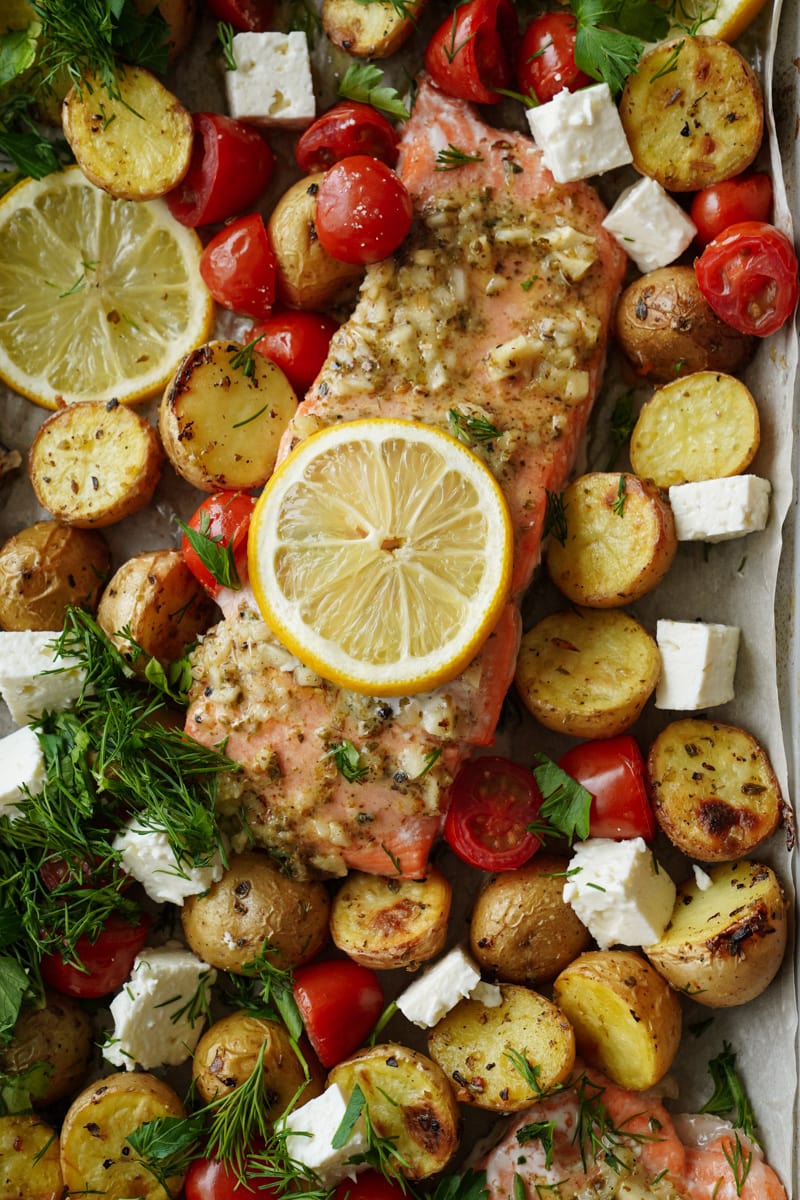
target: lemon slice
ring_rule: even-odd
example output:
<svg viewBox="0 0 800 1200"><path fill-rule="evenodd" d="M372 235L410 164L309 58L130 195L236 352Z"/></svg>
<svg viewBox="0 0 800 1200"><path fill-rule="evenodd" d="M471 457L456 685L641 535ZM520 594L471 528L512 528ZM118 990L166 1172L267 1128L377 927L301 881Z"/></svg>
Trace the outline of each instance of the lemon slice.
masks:
<svg viewBox="0 0 800 1200"><path fill-rule="evenodd" d="M304 440L275 472L257 503L251 523L248 550L250 580L263 616L275 634L300 660L328 680L361 693L392 696L428 690L451 679L465 667L492 630L508 593L513 541L507 506L496 480L476 456L448 434L425 425L398 419L367 419L330 426Z"/></svg>
<svg viewBox="0 0 800 1200"><path fill-rule="evenodd" d="M174 220L163 200L144 203L115 200L88 182L77 166L41 179L23 181L0 200L0 377L14 389L48 409L85 399L130 402L146 399L161 390L184 355L207 338L213 319L213 304L199 274L198 263L202 248L197 235Z"/></svg>
<svg viewBox="0 0 800 1200"><path fill-rule="evenodd" d="M680 25L675 25L671 32L676 35L684 32L687 26L692 27L701 17L708 17L697 27L697 33L702 36L717 37L730 42L734 41L755 18L765 5L766 0L682 0L679 8Z"/></svg>

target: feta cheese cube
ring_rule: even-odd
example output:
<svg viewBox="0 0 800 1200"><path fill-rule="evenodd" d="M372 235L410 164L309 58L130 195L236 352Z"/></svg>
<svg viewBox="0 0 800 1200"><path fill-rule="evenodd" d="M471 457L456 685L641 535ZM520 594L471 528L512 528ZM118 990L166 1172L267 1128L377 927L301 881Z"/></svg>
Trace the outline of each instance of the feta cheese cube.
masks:
<svg viewBox="0 0 800 1200"><path fill-rule="evenodd" d="M0 631L0 691L14 721L20 726L48 710L60 710L69 706L79 695L86 675L74 657L56 658L50 648L58 635L51 631ZM57 674L43 674L57 669Z"/></svg>
<svg viewBox="0 0 800 1200"><path fill-rule="evenodd" d="M38 737L31 727L24 726L0 740L0 815L13 819L21 814L16 802L21 798L20 788L26 787L34 794L41 789L46 775L44 758Z"/></svg>
<svg viewBox="0 0 800 1200"><path fill-rule="evenodd" d="M149 897L157 903L169 902L181 906L187 897L204 892L222 877L224 867L219 851L208 865L199 867L178 860L169 842L166 831L156 828L138 826L135 818L114 839L113 848L120 852L122 868L141 884Z"/></svg>
<svg viewBox="0 0 800 1200"><path fill-rule="evenodd" d="M225 80L229 111L232 117L262 126L301 129L308 125L315 116L315 101L306 34L296 31L287 33L269 32L241 32L233 38L232 47L237 69L225 72Z"/></svg>
<svg viewBox="0 0 800 1200"><path fill-rule="evenodd" d="M682 541L718 542L731 539L764 529L767 524L771 486L769 481L754 475L741 475L675 485L669 487L669 498L673 513L677 537Z"/></svg>
<svg viewBox="0 0 800 1200"><path fill-rule="evenodd" d="M642 272L647 272L671 263L688 247L696 233L696 227L690 218L656 180L645 177L621 193L602 224L612 234Z"/></svg>
<svg viewBox="0 0 800 1200"><path fill-rule="evenodd" d="M103 1050L104 1057L116 1066L132 1069L137 1065L147 1069L183 1063L194 1052L205 1021L202 1004L195 1013L187 1008L200 988L210 988L216 980L216 971L178 943L170 942L161 947L145 949L135 959L130 978L111 1003L110 1011L114 1021L113 1038Z"/></svg>
<svg viewBox="0 0 800 1200"><path fill-rule="evenodd" d="M677 891L669 875L658 863L643 838L618 841L607 839L591 839L575 845L563 891L563 898L587 927L601 950L615 945L636 946L649 945L659 939L671 918Z"/></svg>
<svg viewBox="0 0 800 1200"><path fill-rule="evenodd" d="M631 162L633 157L616 107L607 84L603 83L571 93L565 89L548 102L528 110L527 115L531 132L547 166L558 183L565 183L601 174Z"/></svg>
<svg viewBox="0 0 800 1200"><path fill-rule="evenodd" d="M738 627L696 622L682 622L663 619L657 621L656 640L662 659L661 671L655 694L655 708L662 709L693 711L725 703L734 698L734 679L740 634Z"/></svg>
<svg viewBox="0 0 800 1200"><path fill-rule="evenodd" d="M407 1019L422 1028L431 1028L463 999L469 997L481 981L479 969L461 947L452 950L426 971L397 997L397 1006Z"/></svg>
<svg viewBox="0 0 800 1200"><path fill-rule="evenodd" d="M347 1106L343 1092L338 1084L332 1084L319 1096L287 1114L277 1123L277 1127L289 1133L285 1141L286 1152L291 1159L314 1171L325 1188L334 1188L345 1176L354 1179L357 1172L369 1164L348 1162L350 1158L366 1153L368 1146L363 1117L359 1117L348 1140L343 1147L334 1150L332 1141L343 1120Z"/></svg>

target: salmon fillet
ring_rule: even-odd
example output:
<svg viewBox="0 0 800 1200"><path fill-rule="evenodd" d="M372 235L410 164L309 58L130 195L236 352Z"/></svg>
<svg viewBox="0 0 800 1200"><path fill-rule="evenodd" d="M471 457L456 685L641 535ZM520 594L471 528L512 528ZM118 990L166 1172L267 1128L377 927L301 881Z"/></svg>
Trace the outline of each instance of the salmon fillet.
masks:
<svg viewBox="0 0 800 1200"><path fill-rule="evenodd" d="M609 324L625 268L625 256L601 224L606 211L590 185L556 185L529 137L487 127L468 104L446 97L423 79L401 141L398 169L415 203L413 230L396 257L368 268L353 315L334 335L326 362L283 437L281 458L310 433L337 421L379 416L417 420L461 435L494 473L510 506L515 542L511 597L492 635L469 667L457 679L429 694L390 701L359 696L324 682L286 654L252 610L252 598L242 594L232 615L205 638L194 659L195 680L186 730L207 744L226 740L227 751L243 768L229 801L244 806L256 836L302 873L344 874L348 868L418 876L424 872L430 845L440 829L449 783L474 746L490 744L516 663L520 629L517 605L539 559L548 491L559 491L569 474L602 376ZM362 775L348 780L337 768L335 748L345 742L357 748ZM445 171L441 151L454 146L474 162Z"/></svg>

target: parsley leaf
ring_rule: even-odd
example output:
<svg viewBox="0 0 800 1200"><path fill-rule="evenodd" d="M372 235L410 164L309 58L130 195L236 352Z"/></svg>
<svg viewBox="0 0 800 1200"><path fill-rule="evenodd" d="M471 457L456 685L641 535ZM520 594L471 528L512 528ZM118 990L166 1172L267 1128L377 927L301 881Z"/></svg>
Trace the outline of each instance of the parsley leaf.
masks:
<svg viewBox="0 0 800 1200"><path fill-rule="evenodd" d="M28 975L16 958L3 955L0 959L0 1040L12 1031L16 1023L21 1005L29 986Z"/></svg>
<svg viewBox="0 0 800 1200"><path fill-rule="evenodd" d="M323 755L323 759L332 758L336 765L337 769L347 782L360 782L368 772L368 768L361 763L360 754L357 748L346 738L339 742L332 745L328 751Z"/></svg>
<svg viewBox="0 0 800 1200"><path fill-rule="evenodd" d="M408 119L409 113L395 89L388 86L381 86L384 72L370 63L352 63L338 86L338 93L340 97L369 104L379 110L403 120Z"/></svg>
<svg viewBox="0 0 800 1200"><path fill-rule="evenodd" d="M669 29L669 19L667 13L647 0L570 0L570 6L576 18L575 60L580 69L598 81L605 81L614 94L621 90L628 76L636 69L647 41L656 41L667 36Z"/></svg>
<svg viewBox="0 0 800 1200"><path fill-rule="evenodd" d="M521 1145L534 1140L539 1141L545 1152L545 1168L549 1169L552 1163L554 1144L555 1121L542 1121L527 1124L519 1128L516 1133L517 1142Z"/></svg>
<svg viewBox="0 0 800 1200"><path fill-rule="evenodd" d="M484 1171L477 1172L467 1169L463 1176L446 1176L438 1180L436 1187L432 1193L430 1200L488 1200L489 1194L486 1182L486 1175Z"/></svg>
<svg viewBox="0 0 800 1200"><path fill-rule="evenodd" d="M182 521L178 521L179 526L202 563L221 586L240 591L242 585L236 566L233 545L233 534L226 545L221 538L215 538L210 535L210 518L206 512L202 512L200 518L200 527L197 531Z"/></svg>
<svg viewBox="0 0 800 1200"><path fill-rule="evenodd" d="M534 759L533 773L544 799L540 813L557 831L572 840L576 837L584 841L589 835L589 822L592 794L547 756L539 752Z"/></svg>

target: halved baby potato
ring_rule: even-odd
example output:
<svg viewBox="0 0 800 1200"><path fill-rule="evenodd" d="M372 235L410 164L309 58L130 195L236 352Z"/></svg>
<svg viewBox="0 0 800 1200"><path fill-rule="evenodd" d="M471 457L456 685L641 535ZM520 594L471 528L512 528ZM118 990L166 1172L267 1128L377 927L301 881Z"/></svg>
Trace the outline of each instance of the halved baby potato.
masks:
<svg viewBox="0 0 800 1200"><path fill-rule="evenodd" d="M50 521L42 521L17 532L0 549L0 628L7 630L62 630L68 605L73 605L95 612L110 569L112 553L102 534Z"/></svg>
<svg viewBox="0 0 800 1200"><path fill-rule="evenodd" d="M410 0L405 6L390 0L375 0L367 4L357 0L324 0L321 15L323 27L329 39L348 54L361 58L380 59L390 56L408 39L424 6L425 0Z"/></svg>
<svg viewBox="0 0 800 1200"><path fill-rule="evenodd" d="M36 1114L0 1115L0 1200L62 1200L64 1189L57 1135L53 1129Z"/></svg>
<svg viewBox="0 0 800 1200"><path fill-rule="evenodd" d="M430 866L425 879L417 880L370 875L352 871L333 899L330 924L333 942L352 959L375 970L384 970L404 967L410 969L437 956L445 945L452 895L451 884L437 868Z"/></svg>
<svg viewBox="0 0 800 1200"><path fill-rule="evenodd" d="M321 1093L321 1080L307 1079L304 1067L284 1026L278 1021L260 1017L243 1010L231 1013L212 1024L200 1038L193 1057L192 1074L194 1084L203 1100L207 1103L228 1095L251 1078L263 1049L262 1067L265 1078L265 1094L268 1098L270 1119L274 1119L282 1114L294 1099L300 1106Z"/></svg>
<svg viewBox="0 0 800 1200"><path fill-rule="evenodd" d="M269 220L269 237L277 262L277 286L279 296L283 303L302 310L317 310L339 300L363 274L363 267L357 264L348 264L334 258L323 247L315 231L317 195L324 173L317 172L296 181L276 203Z"/></svg>

